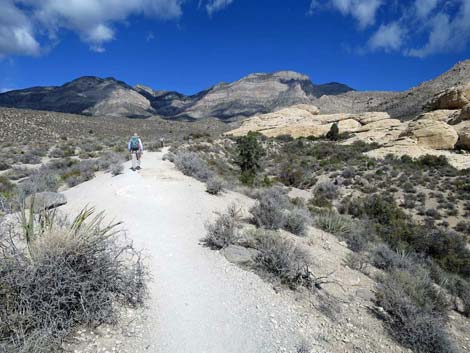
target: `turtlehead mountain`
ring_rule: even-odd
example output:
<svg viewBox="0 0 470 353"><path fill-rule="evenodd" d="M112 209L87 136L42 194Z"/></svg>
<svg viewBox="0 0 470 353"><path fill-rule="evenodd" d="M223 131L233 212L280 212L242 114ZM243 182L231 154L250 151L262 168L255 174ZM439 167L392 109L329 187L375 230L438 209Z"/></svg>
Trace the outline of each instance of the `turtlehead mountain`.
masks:
<svg viewBox="0 0 470 353"><path fill-rule="evenodd" d="M338 83L330 83L322 85L313 84L307 76L292 71L283 71L270 74L259 73L250 75L232 83L221 83L194 95L187 96L178 92L155 90L144 85L130 86L113 78L82 77L60 86L31 88L6 92L0 95L0 106L8 107L51 111L96 116L123 116L133 118L144 118L156 115L169 119L190 120L213 117L223 120L233 120L259 113L265 113L295 104L307 103L326 94L333 95L352 91L351 87Z"/></svg>

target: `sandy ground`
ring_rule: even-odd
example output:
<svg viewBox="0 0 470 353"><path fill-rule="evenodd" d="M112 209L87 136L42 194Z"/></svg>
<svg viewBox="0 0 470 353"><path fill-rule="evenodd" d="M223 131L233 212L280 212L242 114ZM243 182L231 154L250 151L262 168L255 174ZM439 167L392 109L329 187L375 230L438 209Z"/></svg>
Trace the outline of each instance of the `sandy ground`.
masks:
<svg viewBox="0 0 470 353"><path fill-rule="evenodd" d="M194 353L254 353L295 352L295 346L301 341L306 329L310 334L317 329L308 318L309 314L293 301L286 301L284 296L275 291L271 285L255 275L227 262L219 252L210 250L200 245L198 240L205 234L204 223L215 216L214 211L223 211L232 201L244 206L251 201L242 195L228 192L221 196L213 196L206 193L204 184L183 175L169 162L162 161L162 153L146 153L143 160L143 169L138 172L131 171L127 162L124 174L114 177L108 174L101 174L94 179L65 192L68 203L63 209L73 215L86 205L95 206L97 210L105 210L108 217L124 222L125 232L138 248L144 249L152 276L148 306L139 320L138 332L133 336L112 338L111 346L94 341L93 348L81 348L87 352L112 351L125 352Z"/></svg>
<svg viewBox="0 0 470 353"><path fill-rule="evenodd" d="M72 216L87 205L106 211L107 218L124 222L125 235L146 254L148 267L153 277L149 285L149 298L145 309L139 310L123 310L122 322L116 326L102 326L95 330L84 329L77 332L65 347L68 352L79 353L279 353L296 353L299 342L306 340L316 353L412 353L396 344L384 330L382 323L372 312L374 282L371 277L344 265L344 260L349 252L345 244L332 235L313 228L305 238L293 237L310 249L317 275L332 274L330 278L340 285L331 284L313 294L293 291L264 280L256 274L229 263L220 253L201 246L199 239L205 235L204 223L223 211L233 202L246 209L254 201L240 194L227 192L220 196L212 196L205 192L205 185L180 173L171 163L162 160L163 153L145 153L142 171L132 172L126 162L124 173L116 177L101 173L94 179L65 191L68 203L63 209ZM461 351L469 351L468 324L461 316L452 314L449 329L458 337Z"/></svg>

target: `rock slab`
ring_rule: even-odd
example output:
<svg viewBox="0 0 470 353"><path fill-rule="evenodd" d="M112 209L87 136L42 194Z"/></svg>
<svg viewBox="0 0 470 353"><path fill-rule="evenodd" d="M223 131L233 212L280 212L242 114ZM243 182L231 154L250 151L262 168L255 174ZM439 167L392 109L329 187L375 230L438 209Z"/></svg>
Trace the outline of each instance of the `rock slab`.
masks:
<svg viewBox="0 0 470 353"><path fill-rule="evenodd" d="M49 192L41 192L34 195L28 196L25 201L27 209L33 207L34 212L39 212L45 210L53 209L66 204L67 200L65 196L61 193Z"/></svg>

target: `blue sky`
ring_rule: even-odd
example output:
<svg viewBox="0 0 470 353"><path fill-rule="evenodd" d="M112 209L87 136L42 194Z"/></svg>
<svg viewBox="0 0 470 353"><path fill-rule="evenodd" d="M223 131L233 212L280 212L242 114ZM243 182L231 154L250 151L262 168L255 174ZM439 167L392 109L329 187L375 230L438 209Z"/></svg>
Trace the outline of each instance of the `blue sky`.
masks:
<svg viewBox="0 0 470 353"><path fill-rule="evenodd" d="M187 94L194 93L222 81L232 81L252 72L269 72L279 70L295 70L309 75L316 84L334 81L343 82L359 90L402 90L434 77L447 70L458 61L470 58L470 0L414 0L400 1L368 0L71 0L0 0L0 90L42 85L59 85L83 75L112 76L132 84L143 83L157 89L177 90Z"/></svg>

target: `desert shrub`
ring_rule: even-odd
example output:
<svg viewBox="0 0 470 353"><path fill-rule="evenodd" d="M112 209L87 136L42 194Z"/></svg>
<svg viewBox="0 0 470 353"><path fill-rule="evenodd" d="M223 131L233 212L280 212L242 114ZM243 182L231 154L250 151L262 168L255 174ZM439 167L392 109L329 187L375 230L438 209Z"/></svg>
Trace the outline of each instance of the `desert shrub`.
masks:
<svg viewBox="0 0 470 353"><path fill-rule="evenodd" d="M66 182L68 186L72 187L89 180L93 179L98 168L98 167L95 161L85 160L71 166L64 171L61 176L62 180Z"/></svg>
<svg viewBox="0 0 470 353"><path fill-rule="evenodd" d="M6 214L10 213L12 209L10 200L8 199L0 193L0 225L1 223L1 218ZM2 236L0 233L0 241L2 237Z"/></svg>
<svg viewBox="0 0 470 353"><path fill-rule="evenodd" d="M217 219L212 223L206 223L205 227L207 232L205 237L201 239L202 244L214 249L221 249L236 243L240 237L238 233L240 226L240 209L235 204L231 204L225 213L219 215Z"/></svg>
<svg viewBox="0 0 470 353"><path fill-rule="evenodd" d="M173 163L184 175L191 176L201 181L206 181L212 174L207 164L204 160L200 158L198 154L194 152L181 152L174 155Z"/></svg>
<svg viewBox="0 0 470 353"><path fill-rule="evenodd" d="M321 212L314 216L314 225L326 232L336 235L342 236L346 233L350 232L351 228L351 220L349 217L339 214L334 211L329 211L325 212Z"/></svg>
<svg viewBox="0 0 470 353"><path fill-rule="evenodd" d="M411 194L416 193L416 189L414 185L410 182L405 182L402 187L405 193L409 193Z"/></svg>
<svg viewBox="0 0 470 353"><path fill-rule="evenodd" d="M304 236L306 233L309 225L311 225L312 221L310 214L305 208L296 207L289 211L288 210L285 221L284 229L296 235Z"/></svg>
<svg viewBox="0 0 470 353"><path fill-rule="evenodd" d="M2 175L0 175L0 195L2 195L6 197L11 196L11 195L15 189L15 185L6 177Z"/></svg>
<svg viewBox="0 0 470 353"><path fill-rule="evenodd" d="M378 240L372 225L368 222L364 221L354 221L350 220L350 225L347 231L339 234L346 242L349 249L355 252L361 252L367 250L369 246L369 243L372 243Z"/></svg>
<svg viewBox="0 0 470 353"><path fill-rule="evenodd" d="M173 163L174 163L175 157L176 157L175 153L174 153L170 151L168 152L162 156L162 160L165 161L169 161Z"/></svg>
<svg viewBox="0 0 470 353"><path fill-rule="evenodd" d="M390 271L397 269L405 270L408 269L412 269L414 264L411 258L405 253L399 253L391 249L387 244L383 243L379 243L372 249L371 254L371 260L373 265L378 268L383 270Z"/></svg>
<svg viewBox="0 0 470 353"><path fill-rule="evenodd" d="M0 161L0 171L2 171L7 170L11 168L11 164L5 161Z"/></svg>
<svg viewBox="0 0 470 353"><path fill-rule="evenodd" d="M457 223L457 225L453 228L457 231L464 233L470 234L470 222L466 221L461 221Z"/></svg>
<svg viewBox="0 0 470 353"><path fill-rule="evenodd" d="M305 340L301 340L299 344L296 347L296 353L311 353L313 348L312 349L312 345Z"/></svg>
<svg viewBox="0 0 470 353"><path fill-rule="evenodd" d="M339 139L339 130L338 125L337 123L333 123L329 131L326 135L327 140L336 141Z"/></svg>
<svg viewBox="0 0 470 353"><path fill-rule="evenodd" d="M213 195L217 195L223 191L223 181L219 178L215 177L211 177L207 180L206 185L206 192Z"/></svg>
<svg viewBox="0 0 470 353"><path fill-rule="evenodd" d="M256 247L259 252L255 259L256 264L260 269L269 273L279 278L284 283L294 288L301 286L309 286L311 277L309 269L310 262L310 257L306 249L299 247L294 241L287 239L276 233L268 232L264 232L258 238Z"/></svg>
<svg viewBox="0 0 470 353"><path fill-rule="evenodd" d="M470 250L468 249L466 240L462 235L455 232L436 228L430 228L422 227L410 241L410 244L416 252L425 254L432 257L444 270L461 275L465 278L470 279Z"/></svg>
<svg viewBox="0 0 470 353"><path fill-rule="evenodd" d="M444 329L445 325L448 303L444 295L432 282L426 273L413 273L397 270L380 277L376 292L377 304L381 306L388 315L384 317L386 325L392 336L400 343L416 352L429 352L433 353L450 352L456 352L456 349Z"/></svg>
<svg viewBox="0 0 470 353"><path fill-rule="evenodd" d="M30 151L26 151L26 152L21 153L18 159L19 162L25 164L37 164L41 163L41 159L40 156L37 155Z"/></svg>
<svg viewBox="0 0 470 353"><path fill-rule="evenodd" d="M362 198L358 198L350 200L345 200L340 209L340 212L349 214L355 217L369 220L373 223L377 234L393 248L409 248L409 242L419 230L419 226L411 220L411 218L398 206L390 195L379 195L375 194Z"/></svg>
<svg viewBox="0 0 470 353"><path fill-rule="evenodd" d="M303 188L306 183L305 176L306 178L306 171L298 162L294 161L286 161L280 165L279 177L279 181L283 184L287 186L292 186L300 188Z"/></svg>
<svg viewBox="0 0 470 353"><path fill-rule="evenodd" d="M103 215L92 218L93 210L83 210L70 225L58 225L49 214L38 230L30 218L24 220L27 230L24 235L28 246L16 246L14 242L2 241L0 256L0 342L8 352L61 352L61 343L72 330L83 325L97 326L103 323L115 323L119 315L119 306L124 305L136 306L142 304L145 296L146 271L142 264L140 255L130 244L123 242L114 225L102 226Z"/></svg>
<svg viewBox="0 0 470 353"><path fill-rule="evenodd" d="M324 182L319 182L315 187L313 192L314 192L315 197L323 197L331 201L337 198L338 194L338 187L333 183L329 181L322 181Z"/></svg>
<svg viewBox="0 0 470 353"><path fill-rule="evenodd" d="M425 155L417 159L418 163L423 166L435 168L441 168L445 167L452 168L454 168L449 165L447 158L444 156Z"/></svg>
<svg viewBox="0 0 470 353"><path fill-rule="evenodd" d="M124 160L123 156L117 153L113 152L108 152L106 153L105 153L100 157L98 161L98 165L99 169L111 172L111 174L115 176L123 173L124 168L123 166Z"/></svg>
<svg viewBox="0 0 470 353"><path fill-rule="evenodd" d="M359 253L356 253L352 252L354 253L350 253L345 257L344 264L347 266L352 269L360 272L364 272L366 271L369 264L368 258L363 254Z"/></svg>
<svg viewBox="0 0 470 353"><path fill-rule="evenodd" d="M50 152L49 155L50 158L59 158L70 157L75 155L75 149L76 148L71 145L64 145L53 148Z"/></svg>
<svg viewBox="0 0 470 353"><path fill-rule="evenodd" d="M439 212L435 209L428 209L425 211L425 215L434 219L436 219L438 220L442 218Z"/></svg>
<svg viewBox="0 0 470 353"><path fill-rule="evenodd" d="M290 204L290 200L284 191L279 187L273 187L263 191L258 195L256 204L249 210L252 215L252 221L256 226L268 229L276 229L283 228L286 223L286 209Z"/></svg>
<svg viewBox="0 0 470 353"><path fill-rule="evenodd" d="M24 167L14 167L8 171L3 175L7 176L10 180L14 180L14 181L22 179L29 176L32 172L32 170L28 168Z"/></svg>
<svg viewBox="0 0 470 353"><path fill-rule="evenodd" d="M242 136L237 140L236 149L236 156L235 160L236 164L240 167L241 173L241 181L245 184L251 185L258 170L259 170L260 166L261 159L265 153L265 152L258 140L258 133L249 132L246 136Z"/></svg>
<svg viewBox="0 0 470 353"><path fill-rule="evenodd" d="M352 168L348 167L341 172L341 176L344 178L349 179L353 178L356 174L355 170Z"/></svg>
<svg viewBox="0 0 470 353"><path fill-rule="evenodd" d="M46 191L56 192L59 187L59 179L57 173L45 166L43 166L32 173L28 179L23 182L19 184L19 188L22 195L20 196L27 196L36 193Z"/></svg>

